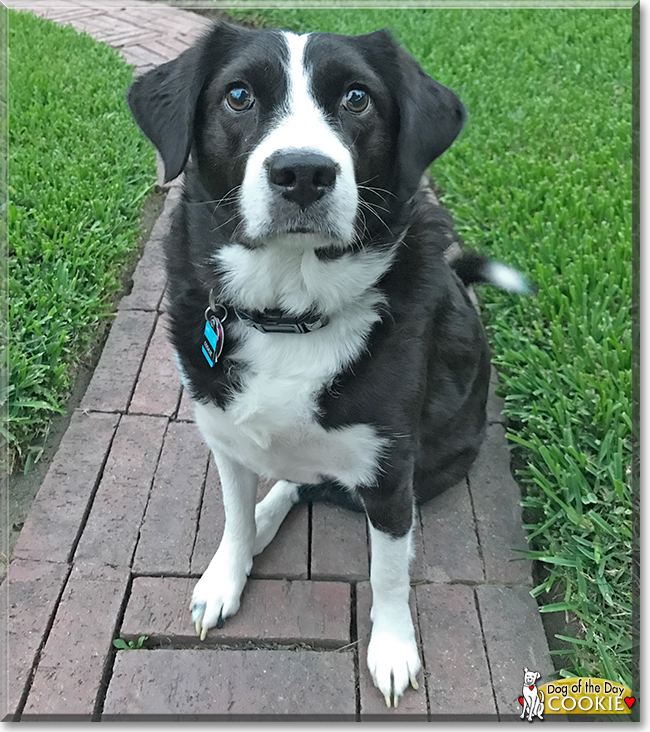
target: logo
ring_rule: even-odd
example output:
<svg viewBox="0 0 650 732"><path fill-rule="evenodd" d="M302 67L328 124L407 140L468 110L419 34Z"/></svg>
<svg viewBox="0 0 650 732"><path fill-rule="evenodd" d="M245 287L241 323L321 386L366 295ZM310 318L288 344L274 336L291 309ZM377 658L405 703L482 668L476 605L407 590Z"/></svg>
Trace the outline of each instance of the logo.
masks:
<svg viewBox="0 0 650 732"><path fill-rule="evenodd" d="M532 721L536 718L543 721L545 715L561 714L602 715L630 715L636 700L627 686L604 679L587 677L564 679L546 683L537 688L537 683L540 677L540 673L524 668L522 693L518 700L523 709L520 718Z"/></svg>
<svg viewBox="0 0 650 732"><path fill-rule="evenodd" d="M519 702L524 707L520 719L526 717L530 723L535 716L543 721L544 701L544 692L538 690L536 684L541 675L537 672L530 671L524 667L524 677L522 694L519 698Z"/></svg>

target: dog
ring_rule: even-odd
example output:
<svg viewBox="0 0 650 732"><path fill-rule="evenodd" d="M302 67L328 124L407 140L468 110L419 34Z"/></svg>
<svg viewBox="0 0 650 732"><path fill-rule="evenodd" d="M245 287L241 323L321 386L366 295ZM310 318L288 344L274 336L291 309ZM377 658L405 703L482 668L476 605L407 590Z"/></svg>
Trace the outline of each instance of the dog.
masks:
<svg viewBox="0 0 650 732"><path fill-rule="evenodd" d="M170 334L183 384L193 400L197 425L213 454L220 475L226 519L221 545L193 590L192 616L201 639L236 612L254 557L266 547L293 506L302 501L330 500L367 513L371 546L372 629L367 656L369 671L389 707L396 707L409 682L416 689L421 665L409 604L414 506L461 480L475 458L484 435L490 360L486 338L466 285L480 280L521 292L525 280L514 270L469 252L451 266L444 255L456 237L451 219L433 199L423 176L428 166L452 144L465 122L465 109L456 94L432 78L383 30L358 36L251 29L221 22L179 56L136 79L127 97L136 122L160 152L167 182L184 172L183 192L165 244ZM257 506L256 488L260 475L278 480Z"/></svg>
<svg viewBox="0 0 650 732"><path fill-rule="evenodd" d="M524 678L522 694L523 702L523 711L519 718L523 719L527 715L528 722L531 722L533 717L536 716L543 721L544 701L544 693L536 688L536 683L541 675L537 672L530 671L524 667Z"/></svg>

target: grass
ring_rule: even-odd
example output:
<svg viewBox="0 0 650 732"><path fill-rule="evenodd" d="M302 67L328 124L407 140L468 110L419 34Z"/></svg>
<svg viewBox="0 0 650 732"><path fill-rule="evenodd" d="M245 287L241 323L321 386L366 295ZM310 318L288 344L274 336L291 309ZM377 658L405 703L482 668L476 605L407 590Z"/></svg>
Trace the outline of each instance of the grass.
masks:
<svg viewBox="0 0 650 732"><path fill-rule="evenodd" d="M533 591L545 613L561 612L578 621L579 632L560 636L571 649L561 676L598 676L632 685L631 554L632 535L631 462L631 257L631 10L547 10L339 10L234 10L232 15L278 27L357 34L388 26L429 72L458 93L468 109L468 123L460 138L430 171L467 244L517 267L540 284L537 299L519 298L486 288L480 294L499 375L520 479L524 485L531 557L544 564L544 579Z"/></svg>
<svg viewBox="0 0 650 732"><path fill-rule="evenodd" d="M51 416L63 410L79 363L88 355L110 310L126 263L134 256L140 234L140 211L155 178L154 152L134 124L124 98L134 73L117 51L94 41L91 37L28 14L9 11L9 160L7 278L8 326L2 334L2 402L7 414L2 430L9 466L38 456Z"/></svg>

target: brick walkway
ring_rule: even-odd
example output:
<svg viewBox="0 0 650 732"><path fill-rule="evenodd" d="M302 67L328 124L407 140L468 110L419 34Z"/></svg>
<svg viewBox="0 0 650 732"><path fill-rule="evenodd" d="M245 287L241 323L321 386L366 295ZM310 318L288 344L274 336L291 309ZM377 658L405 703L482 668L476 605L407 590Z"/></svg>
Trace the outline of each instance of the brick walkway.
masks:
<svg viewBox="0 0 650 732"><path fill-rule="evenodd" d="M412 599L426 672L419 692L407 691L397 711L387 710L366 669L365 652L370 630L367 533L363 516L320 504L294 509L268 549L257 559L238 614L199 643L188 610L191 589L217 547L223 524L218 475L193 421L189 402L181 388L165 333L161 239L180 188L173 186L135 274L133 292L122 300L97 370L63 440L23 527L2 593L8 613L8 679L1 687L3 718L121 718L137 715L191 718L302 715L315 719L436 718L507 719L518 713L523 667L539 670L545 682L553 669L537 607L530 595L531 565L516 559L513 549L525 546L517 484L512 480L499 399L490 393L488 440L466 480L420 510ZM117 46L139 73L175 56L204 29L207 20L186 11L142 2L71 0L12 0L11 7L28 9ZM134 640L146 634L145 649L116 651L112 639Z"/></svg>

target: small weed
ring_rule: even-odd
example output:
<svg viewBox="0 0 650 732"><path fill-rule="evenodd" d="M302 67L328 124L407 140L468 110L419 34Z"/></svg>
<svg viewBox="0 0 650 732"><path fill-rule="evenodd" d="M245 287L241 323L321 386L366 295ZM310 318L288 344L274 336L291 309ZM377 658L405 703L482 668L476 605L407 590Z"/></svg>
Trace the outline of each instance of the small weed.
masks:
<svg viewBox="0 0 650 732"><path fill-rule="evenodd" d="M136 641L130 640L127 641L121 638L115 639L113 641L113 646L120 650L135 650L143 648L148 636L142 634Z"/></svg>

